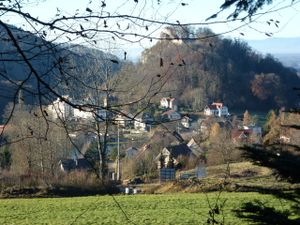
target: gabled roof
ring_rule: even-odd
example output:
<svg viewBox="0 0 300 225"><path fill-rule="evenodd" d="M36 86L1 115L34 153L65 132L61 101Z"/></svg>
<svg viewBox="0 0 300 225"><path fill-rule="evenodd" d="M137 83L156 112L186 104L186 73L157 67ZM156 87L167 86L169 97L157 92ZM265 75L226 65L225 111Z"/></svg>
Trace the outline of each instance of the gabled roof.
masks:
<svg viewBox="0 0 300 225"><path fill-rule="evenodd" d="M200 146L194 139L193 137L188 143L187 146L190 148L194 155L199 156L203 153L204 153L204 151Z"/></svg>
<svg viewBox="0 0 300 225"><path fill-rule="evenodd" d="M118 113L116 116L116 120L126 120L130 121L133 120L134 116L130 113L124 112L120 112L122 113Z"/></svg>
<svg viewBox="0 0 300 225"><path fill-rule="evenodd" d="M64 159L60 161L61 166L62 166L64 171L79 170L90 170L92 169L92 165L88 160L84 158L81 158L76 160L72 159Z"/></svg>
<svg viewBox="0 0 300 225"><path fill-rule="evenodd" d="M169 146L165 148L170 152L170 154L173 158L177 158L179 155L188 156L193 155L191 154L195 155L189 147L185 144L178 144L180 145Z"/></svg>
<svg viewBox="0 0 300 225"><path fill-rule="evenodd" d="M248 137L252 134L252 130L236 129L232 130L232 131L231 135L233 139L241 139L250 138Z"/></svg>
<svg viewBox="0 0 300 225"><path fill-rule="evenodd" d="M217 107L214 105L209 105L204 108L212 110L217 110Z"/></svg>
<svg viewBox="0 0 300 225"><path fill-rule="evenodd" d="M135 147L130 147L126 149L125 152L133 150L136 151L137 151L139 150Z"/></svg>
<svg viewBox="0 0 300 225"><path fill-rule="evenodd" d="M221 103L213 102L213 103L205 107L208 108L211 110L214 110L221 109L225 107L227 107L223 105L225 104Z"/></svg>

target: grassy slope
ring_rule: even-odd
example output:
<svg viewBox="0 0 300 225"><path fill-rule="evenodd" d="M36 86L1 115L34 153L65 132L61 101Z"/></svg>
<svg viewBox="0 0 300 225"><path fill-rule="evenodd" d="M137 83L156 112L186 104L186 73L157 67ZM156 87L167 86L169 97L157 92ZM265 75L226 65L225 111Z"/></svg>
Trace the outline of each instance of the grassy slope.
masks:
<svg viewBox="0 0 300 225"><path fill-rule="evenodd" d="M268 168L254 165L250 162L240 162L238 163L232 163L230 166L230 171L231 177L226 180L227 184L225 189L231 191L242 192L255 191L260 192L264 190L270 191L283 190L281 191L289 190L293 190L296 188L300 188L300 184L291 184L287 182L282 180L278 180L272 170ZM160 183L155 184L143 185L140 188L146 193L153 193L157 194L164 193L173 193L184 192L190 193L207 192L219 190L220 184L224 182L224 177L227 166L225 165L219 165L217 166L211 166L207 167L207 177L200 179L195 179L177 180L177 181L159 184ZM180 173L196 174L194 170L186 171Z"/></svg>
<svg viewBox="0 0 300 225"><path fill-rule="evenodd" d="M133 223L130 223L126 218L111 196L102 196L71 198L27 199L10 199L0 200L0 224L4 225L7 224L71 224L165 224L205 224L209 209L205 194L177 194L155 195L115 196L116 199ZM242 203L248 201L252 201L258 199L281 210L290 208L289 202L282 200L281 201L271 196L248 192L249 193L221 193L221 199L227 199L225 210L226 218L225 216L226 224L248 224L248 221L243 221L235 216L234 210L239 209ZM211 203L214 203L217 193L209 193L207 195Z"/></svg>

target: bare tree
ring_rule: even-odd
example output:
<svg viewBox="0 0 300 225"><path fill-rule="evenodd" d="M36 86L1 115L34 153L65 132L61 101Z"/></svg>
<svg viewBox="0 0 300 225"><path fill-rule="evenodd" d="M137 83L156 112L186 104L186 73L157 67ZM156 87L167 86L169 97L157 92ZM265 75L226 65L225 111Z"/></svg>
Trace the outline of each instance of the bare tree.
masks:
<svg viewBox="0 0 300 225"><path fill-rule="evenodd" d="M55 176L58 172L58 161L65 155L67 155L70 148L70 144L63 128L57 124L51 123L47 125L45 120L41 116L38 109L34 108L29 109L29 107L21 107L17 104L14 115L11 118L9 126L10 126L6 134L10 143L10 147L12 151L12 169L16 174L27 175L39 175L43 178L50 176Z"/></svg>

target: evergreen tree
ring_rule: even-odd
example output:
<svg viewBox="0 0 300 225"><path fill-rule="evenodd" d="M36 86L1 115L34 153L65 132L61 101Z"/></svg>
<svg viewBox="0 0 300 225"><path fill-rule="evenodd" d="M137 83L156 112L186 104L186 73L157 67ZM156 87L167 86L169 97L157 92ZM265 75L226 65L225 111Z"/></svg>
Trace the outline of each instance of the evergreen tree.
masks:
<svg viewBox="0 0 300 225"><path fill-rule="evenodd" d="M279 134L282 129L294 129L294 132L300 132L299 120L300 109L286 113L289 114L286 118L298 116L298 120L293 120L297 124L283 125L281 126L279 121L285 119L285 117L282 113L278 118L274 111L269 114L269 118L265 126L270 129L267 134L263 145L257 145L245 146L241 148L244 154L244 157L250 159L255 164L273 169L279 177L291 183L291 184L300 182L300 178L299 174L300 168L300 148L299 144L281 143L279 141L275 141L278 137ZM257 189L258 192L270 193L281 199L292 201L294 204L290 209L279 211L272 207L266 207L264 203L260 201L243 203L244 204L237 212L240 217L245 218L258 224L277 224L281 225L292 224L300 224L300 189L298 188L287 191L264 188L263 190ZM285 121L280 121L284 124L288 123Z"/></svg>
<svg viewBox="0 0 300 225"><path fill-rule="evenodd" d="M252 125L253 121L253 119L251 115L248 111L249 110L246 110L243 116L243 125L246 126Z"/></svg>
<svg viewBox="0 0 300 225"><path fill-rule="evenodd" d="M271 110L270 114L265 126L267 131L267 132L263 139L264 144L268 145L276 143L278 143L280 138L280 133L282 129L281 124L281 116L277 116L275 112L275 111Z"/></svg>

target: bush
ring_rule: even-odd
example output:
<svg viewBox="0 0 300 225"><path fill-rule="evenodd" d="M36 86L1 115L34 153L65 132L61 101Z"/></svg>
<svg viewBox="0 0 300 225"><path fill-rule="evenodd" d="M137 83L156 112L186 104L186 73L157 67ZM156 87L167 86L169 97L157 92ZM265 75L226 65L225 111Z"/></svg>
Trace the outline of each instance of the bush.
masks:
<svg viewBox="0 0 300 225"><path fill-rule="evenodd" d="M17 176L7 171L1 174L0 181L0 185L1 197L30 197L53 196L79 196L86 195L103 194L118 193L119 191L114 182L110 181L103 181L98 178L95 174L84 171L75 171L68 173L62 173L54 177L53 176L49 176L42 178L37 176L23 175L19 175Z"/></svg>

